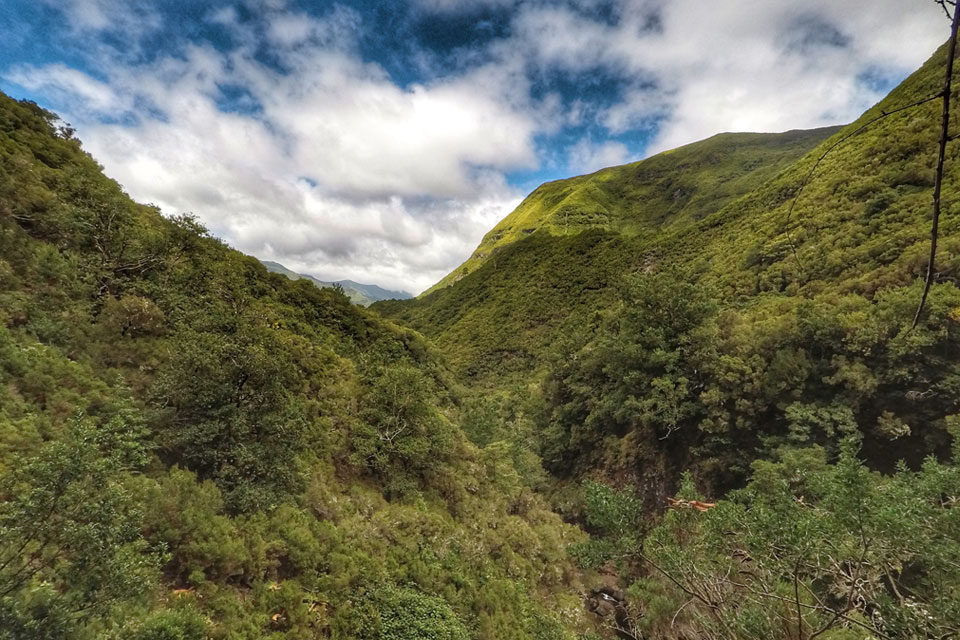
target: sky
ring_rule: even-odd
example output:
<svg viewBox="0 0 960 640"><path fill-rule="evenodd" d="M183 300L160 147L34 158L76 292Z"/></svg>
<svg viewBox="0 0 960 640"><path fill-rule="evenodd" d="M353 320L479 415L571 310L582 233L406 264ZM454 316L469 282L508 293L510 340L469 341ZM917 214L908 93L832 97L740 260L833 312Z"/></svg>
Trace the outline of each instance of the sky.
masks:
<svg viewBox="0 0 960 640"><path fill-rule="evenodd" d="M158 205L165 214L194 213L213 234L244 252L326 280L349 279L417 293L430 286L468 257L483 235L540 183L635 160L724 131L779 131L850 122L921 64L949 34L949 23L933 0L361 0L1 0L0 90L57 112L75 128L85 147L137 201Z"/></svg>

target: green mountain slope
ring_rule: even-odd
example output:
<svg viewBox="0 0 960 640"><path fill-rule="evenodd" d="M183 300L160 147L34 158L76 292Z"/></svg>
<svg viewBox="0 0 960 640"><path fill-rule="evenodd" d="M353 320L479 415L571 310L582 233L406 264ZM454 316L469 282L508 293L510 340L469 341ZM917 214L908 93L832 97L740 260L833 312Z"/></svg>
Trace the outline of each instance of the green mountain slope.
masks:
<svg viewBox="0 0 960 640"><path fill-rule="evenodd" d="M499 376L514 370L531 371L558 336L577 332L593 312L609 304L610 287L623 273L652 265L663 239L677 231L693 228L701 219L760 186L837 131L838 127L778 134L724 134L637 162L566 180L547 183L539 187L489 233L469 259L415 301L382 303L376 309L430 336L469 377ZM458 288L447 290L456 281Z"/></svg>
<svg viewBox="0 0 960 640"><path fill-rule="evenodd" d="M766 292L810 295L829 287L869 295L887 285L908 283L920 273L935 147L937 104L931 103L883 120L829 154L798 203L790 221L785 218L790 201L815 158L833 142L883 111L937 91L937 58L933 59L860 119L838 132L835 128L780 134L724 134L632 164L541 186L486 236L470 260L414 301L380 303L375 309L432 337L467 375L498 371L502 362L526 362L519 367L529 372L558 335L567 335L617 295L612 289L622 274L679 263L710 284L720 285L726 301L737 305ZM944 232L944 277L953 271L955 226L948 222ZM950 170L947 183L953 189L957 175Z"/></svg>
<svg viewBox="0 0 960 640"><path fill-rule="evenodd" d="M457 373L477 388L522 388L518 396L536 396L541 450L551 471L574 480L595 473L626 486L642 487L647 506L658 509L675 489L682 468L695 468L703 487L714 493L743 483L751 459L767 455L786 442L812 442L832 447L843 433L859 433L871 463L889 470L900 456L917 465L926 454L946 452L946 427L957 405L958 295L954 282L960 266L960 207L953 196L960 184L957 146L950 150L934 300L917 329L908 328L917 302L929 235L930 194L940 106L933 102L891 115L844 142L825 158L788 219L791 201L816 159L830 146L872 118L940 91L943 49L874 108L846 128L780 137L794 145L774 171L739 177L745 192L730 194L723 181L708 178L725 173L704 153L690 180L706 176L703 189L667 190L664 185L684 182L665 168L672 161L724 143L723 135L607 174L611 180L601 189L588 176L543 186L500 226L504 237L488 236L483 246L502 245L479 258L458 280L412 301L380 303L373 308L429 336L450 358ZM597 225L564 226L562 200L546 201L545 195L582 198L584 211L607 211ZM653 161L669 179L637 184L645 163ZM628 200L611 200L609 193L645 194Z"/></svg>
<svg viewBox="0 0 960 640"><path fill-rule="evenodd" d="M480 267L497 250L539 230L555 234L575 234L590 229L603 229L627 235L643 234L699 219L717 210L730 201L758 187L794 162L825 138L837 131L839 126L807 131L797 130L779 134L734 133L719 134L706 140L668 151L638 162L604 169L592 174L543 184L528 196L516 209L489 232L468 260L423 295L449 285Z"/></svg>
<svg viewBox="0 0 960 640"><path fill-rule="evenodd" d="M576 573L564 550L583 535L560 520L528 486L537 479L537 466L516 464L505 442L479 449L464 437L462 398L434 349L419 336L352 304L341 292L268 272L258 261L226 247L189 218L166 219L153 208L133 203L45 110L0 95L0 638L131 639L383 638L440 639L569 637L584 626Z"/></svg>
<svg viewBox="0 0 960 640"><path fill-rule="evenodd" d="M340 286L349 299L356 304L366 306L378 301L396 299L408 299L412 297L409 293L402 291L394 291L385 289L376 285L362 284L351 280L329 281L323 281L309 275L297 273L276 262L270 261L261 261L268 271L281 274L293 280L304 278L321 287L331 287Z"/></svg>

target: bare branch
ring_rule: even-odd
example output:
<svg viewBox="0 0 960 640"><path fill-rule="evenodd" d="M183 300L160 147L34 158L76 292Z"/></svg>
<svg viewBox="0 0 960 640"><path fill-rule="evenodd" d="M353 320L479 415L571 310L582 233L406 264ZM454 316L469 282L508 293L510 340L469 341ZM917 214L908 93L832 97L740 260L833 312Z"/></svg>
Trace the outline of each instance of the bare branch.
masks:
<svg viewBox="0 0 960 640"><path fill-rule="evenodd" d="M933 196L933 208L931 228L931 243L926 275L923 292L910 328L911 330L917 326L925 305L933 281L939 229L939 218L941 210L941 197L946 149L949 138L950 103L954 63L956 52L956 44L958 29L960 25L960 7L954 5L945 73L944 85L941 92L942 106L941 130ZM945 4L941 1L941 5L946 10Z"/></svg>
<svg viewBox="0 0 960 640"><path fill-rule="evenodd" d="M792 199L784 220L784 226L789 225L795 207L803 192L822 162L831 152L850 139L861 133L875 123L887 117L903 111L917 107L942 97L943 93L939 91L937 94L927 97L906 105L887 111L881 111L880 115L868 121L856 129L843 136L827 148L818 158L802 180L799 189ZM794 258L803 271L803 265L797 253L797 249L789 230L786 230L787 236Z"/></svg>
<svg viewBox="0 0 960 640"><path fill-rule="evenodd" d="M947 0L936 0L936 3L941 6L945 13L948 19L952 19L951 14L947 6ZM951 2L950 4L952 5L955 3Z"/></svg>

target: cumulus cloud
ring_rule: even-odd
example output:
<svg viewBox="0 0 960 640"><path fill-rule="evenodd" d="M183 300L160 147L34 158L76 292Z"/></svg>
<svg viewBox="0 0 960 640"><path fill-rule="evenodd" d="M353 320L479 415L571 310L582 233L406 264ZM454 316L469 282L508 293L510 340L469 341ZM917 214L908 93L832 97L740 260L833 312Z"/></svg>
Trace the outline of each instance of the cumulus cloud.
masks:
<svg viewBox="0 0 960 640"><path fill-rule="evenodd" d="M906 10L901 0L874 0L868 11L858 1L818 0L792 4L762 0L525 0L417 0L415 20L493 9L507 13L508 27L442 64L416 42L403 44L416 75L399 82L388 62L373 63L360 42L371 26L362 11L335 4L311 15L280 0L249 0L207 7L206 21L229 34L229 43L179 42L150 56L134 56L140 37L160 27L159 16L145 0L41 0L69 16L67 31L90 42L91 65L24 64L5 70L4 79L50 99L76 127L87 148L137 200L156 203L167 213L193 211L219 236L242 250L324 279L351 279L418 291L431 285L468 256L484 233L517 204L522 194L509 184L509 175L556 165L560 175L588 172L725 131L771 131L848 122L881 96L864 75L901 77L917 66L947 37L947 26L934 6ZM131 47L122 51L88 34L123 31ZM592 78L591 91L577 91L582 79ZM628 146L652 132L652 143Z"/></svg>
<svg viewBox="0 0 960 640"><path fill-rule="evenodd" d="M263 26L284 66L280 70L256 61L245 47L225 53L208 46L190 46L179 56L163 57L145 66L104 65L108 83L59 64L15 69L7 78L22 86L60 96L88 149L136 199L157 204L167 212L193 211L218 235L240 249L328 279L348 278L418 291L434 283L468 254L485 231L515 206L519 196L503 180L503 170L537 165L532 139L536 127L532 117L517 108L485 70L404 88L396 86L381 68L361 60L342 43L346 19L336 12L328 22L291 14L272 16ZM225 112L220 105L227 87L242 87L253 109ZM115 122L116 115L132 109L134 104L151 106L150 111L138 111L136 122Z"/></svg>
<svg viewBox="0 0 960 640"><path fill-rule="evenodd" d="M278 124L291 136L293 157L308 177L326 184L331 189L348 196L429 195L458 198L476 192L475 167L506 169L536 166L531 137L536 125L529 116L502 103L499 96L478 88L468 76L427 86L417 85L403 89L395 86L376 69L341 56L325 56L320 64L289 76L270 79L271 91L263 91L264 113L268 120Z"/></svg>
<svg viewBox="0 0 960 640"><path fill-rule="evenodd" d="M621 0L615 13L621 20L591 20L573 6L539 2L524 6L517 18L514 47L539 63L573 71L602 67L634 79L633 86L599 118L602 124L615 133L660 122L659 134L647 151L667 149L723 131L768 131L819 126L852 120L882 95L860 81L863 74L879 68L900 76L918 66L947 37L947 28L935 5L906 9L902 0L875 0L867 10L857 1L813 0L801 4L751 0L714 0L708 3L669 0Z"/></svg>

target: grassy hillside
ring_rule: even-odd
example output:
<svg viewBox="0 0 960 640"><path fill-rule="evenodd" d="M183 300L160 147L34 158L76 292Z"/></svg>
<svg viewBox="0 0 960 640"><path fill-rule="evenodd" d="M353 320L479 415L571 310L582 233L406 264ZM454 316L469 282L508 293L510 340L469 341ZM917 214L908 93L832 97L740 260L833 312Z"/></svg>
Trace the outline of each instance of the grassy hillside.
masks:
<svg viewBox="0 0 960 640"><path fill-rule="evenodd" d="M459 392L433 349L420 337L354 305L340 292L270 273L258 261L224 246L188 217L170 219L129 199L49 112L0 95L0 638L177 640L291 638L439 639L568 637L583 624L576 573L564 549L583 535L560 520L528 486L537 479L536 461L513 456L507 440L476 447L463 435L464 410Z"/></svg>
<svg viewBox="0 0 960 640"><path fill-rule="evenodd" d="M495 251L541 229L555 235L579 233L588 229L603 229L626 235L644 234L698 219L721 208L724 204L758 187L798 159L840 127L830 127L809 131L791 131L779 134L725 133L630 164L604 169L592 174L543 184L488 233L468 260L423 294L427 295L456 281L483 265Z"/></svg>
<svg viewBox="0 0 960 640"><path fill-rule="evenodd" d="M616 293L611 288L625 272L654 266L664 239L674 230L685 230L734 199L763 184L838 129L830 128L809 131L794 131L781 134L722 134L639 162L603 170L587 176L547 183L535 190L515 210L488 233L470 259L414 301L381 303L376 309L428 335L461 367L457 370L474 380L520 378L544 363L544 356L558 337L577 333L596 311L609 305ZM458 287L446 291L454 281Z"/></svg>
<svg viewBox="0 0 960 640"><path fill-rule="evenodd" d="M306 279L321 287L341 287L349 299L356 304L366 306L378 301L396 299L408 299L413 296L405 292L388 290L378 286L358 283L351 280L331 281L322 281L312 276L297 273L276 262L268 261L261 261L269 272L281 274L293 280Z"/></svg>
<svg viewBox="0 0 960 640"><path fill-rule="evenodd" d="M745 470L729 447L758 452L796 428L800 406L814 412L823 439L841 422L877 437L867 444L876 462L890 465L899 454L917 460L944 444L943 420L954 410L954 284L960 259L956 193L960 177L957 146L950 149L946 187L948 206L941 228L937 298L921 328L905 331L920 293L915 284L923 272L939 108L934 102L887 117L842 144L826 157L787 220L792 197L822 151L877 115L938 92L944 52L939 53L857 121L814 146L829 131L729 138L730 142L751 140L755 143L722 155L723 135L637 164L542 186L522 206L485 239L485 245L504 243L456 282L412 301L379 303L375 309L426 334L449 356L457 373L475 385L492 388L539 382L547 373L541 431L547 435L544 453L552 468L577 477L577 469L606 469L606 474L644 484L645 473L655 478L653 495L669 492L675 484L661 481L694 461L702 468L722 469L720 487ZM669 328L683 314L636 316L653 294L666 306L689 284L695 287L686 297L703 297L713 310L690 327ZM546 195L578 194L585 202L610 212L599 226L580 231L555 221L565 208ZM736 166L749 166L752 151L782 163L727 183L714 178L733 171L710 160L737 158ZM910 435L894 449L876 429L892 415ZM653 354L671 353L671 362L637 377ZM666 170L676 157L696 169L688 178ZM664 184L694 184L706 176L703 189L665 189ZM643 347L649 329L667 333ZM610 193L648 194L612 201ZM637 182L637 176L660 176L661 182ZM659 439L679 431L687 435L663 443ZM844 417L825 417L842 404ZM699 149L705 150L701 162L690 164ZM790 150L774 151L784 141Z"/></svg>
<svg viewBox="0 0 960 640"><path fill-rule="evenodd" d="M414 301L380 303L376 309L430 336L472 380L534 370L558 335L570 335L589 322L590 315L611 303L611 287L623 273L652 266L670 233L694 230L701 219L770 180L839 128L774 134L723 134L634 163L602 170L594 174L543 184L486 235L470 259ZM444 290L456 281L456 290Z"/></svg>

